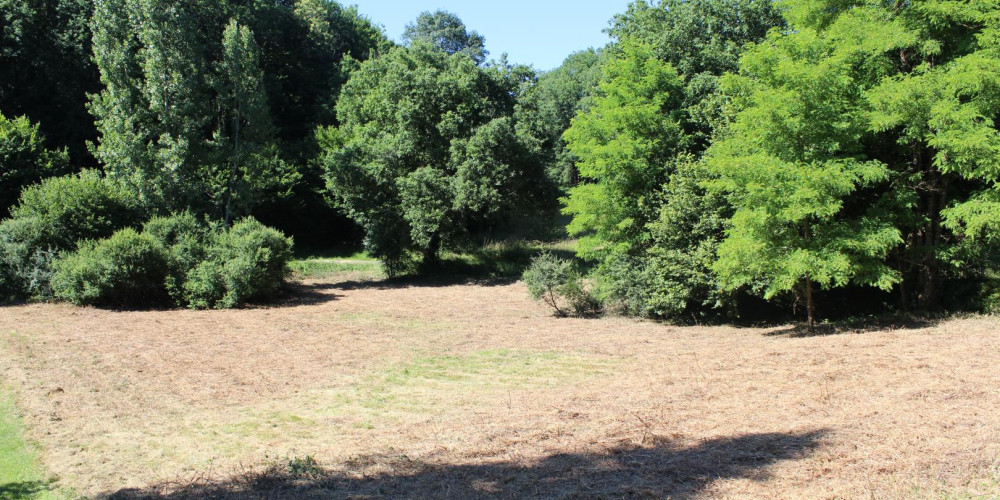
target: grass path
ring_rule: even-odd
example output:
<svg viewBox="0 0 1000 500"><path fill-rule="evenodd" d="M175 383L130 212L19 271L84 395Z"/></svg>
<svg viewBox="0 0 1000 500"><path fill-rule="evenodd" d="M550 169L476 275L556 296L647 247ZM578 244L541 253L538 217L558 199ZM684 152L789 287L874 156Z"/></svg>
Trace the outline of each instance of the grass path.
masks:
<svg viewBox="0 0 1000 500"><path fill-rule="evenodd" d="M11 398L6 394L0 393L0 500L43 499L60 498L48 488L45 475L33 451L23 437L23 426Z"/></svg>

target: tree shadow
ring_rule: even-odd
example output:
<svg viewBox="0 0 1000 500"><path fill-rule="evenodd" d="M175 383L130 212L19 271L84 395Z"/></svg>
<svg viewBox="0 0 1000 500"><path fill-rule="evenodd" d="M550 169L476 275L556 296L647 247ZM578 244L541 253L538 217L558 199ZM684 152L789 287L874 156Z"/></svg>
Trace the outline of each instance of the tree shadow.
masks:
<svg viewBox="0 0 1000 500"><path fill-rule="evenodd" d="M320 468L311 458L273 465L265 470L245 471L221 480L200 480L185 484L171 483L140 489L128 489L102 494L97 498L168 500L195 498L265 498L269 499L300 498L553 498L668 497L681 499L696 497L717 480L739 478L762 481L770 477L768 468L778 462L806 458L819 444L826 430L801 433L769 433L708 440L691 447L680 447L665 441L649 446L622 447L599 453L564 453L552 455L535 462L492 462L460 465L412 460L406 457L361 457L340 465L335 469Z"/></svg>
<svg viewBox="0 0 1000 500"><path fill-rule="evenodd" d="M26 482L16 482L0 484L0 500L29 500L44 492L52 490L50 484L39 481L28 481Z"/></svg>
<svg viewBox="0 0 1000 500"><path fill-rule="evenodd" d="M917 330L935 327L944 320L940 318L925 317L910 315L890 315L883 316L860 318L838 321L816 325L814 331L810 332L807 324L801 323L786 325L776 330L766 333L767 336L783 336L793 338L803 338L851 334L860 334L898 330Z"/></svg>

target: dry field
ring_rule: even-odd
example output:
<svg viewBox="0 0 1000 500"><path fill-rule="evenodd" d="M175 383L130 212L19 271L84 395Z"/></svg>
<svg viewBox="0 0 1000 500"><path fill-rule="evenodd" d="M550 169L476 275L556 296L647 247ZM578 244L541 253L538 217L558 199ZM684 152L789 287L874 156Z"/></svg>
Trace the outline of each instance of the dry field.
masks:
<svg viewBox="0 0 1000 500"><path fill-rule="evenodd" d="M529 301L523 285L395 285L343 276L304 283L296 295L275 307L219 312L174 311L118 312L50 304L0 309L0 372L23 412L30 438L40 443L43 462L61 487L80 495L103 497L406 497L941 498L1000 498L1000 322L993 318L974 318L798 338L790 328L679 327L625 319L556 319L542 306Z"/></svg>

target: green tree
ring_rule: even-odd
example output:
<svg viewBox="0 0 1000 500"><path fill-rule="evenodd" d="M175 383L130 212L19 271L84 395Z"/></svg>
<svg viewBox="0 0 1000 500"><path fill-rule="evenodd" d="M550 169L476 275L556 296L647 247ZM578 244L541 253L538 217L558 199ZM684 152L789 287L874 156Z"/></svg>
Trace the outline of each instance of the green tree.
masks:
<svg viewBox="0 0 1000 500"><path fill-rule="evenodd" d="M526 142L533 142L550 176L561 185L569 187L575 185L578 180L575 157L567 150L563 136L576 114L587 111L592 96L597 90L601 75L600 65L602 60L601 52L592 49L571 54L559 68L543 74L531 84L519 101L517 111L518 133L524 137Z"/></svg>
<svg viewBox="0 0 1000 500"><path fill-rule="evenodd" d="M282 172L282 163L275 149L268 147L273 144L275 131L272 123L259 62L259 50L250 29L233 18L225 29L222 43L223 55L219 71L218 90L223 111L223 118L220 122L220 129L216 134L217 141L225 140L227 149L231 149L231 153L224 163L228 168L223 169L226 180L215 183L224 185L220 198L224 206L224 220L228 225L236 215L245 215L256 201L253 195L271 191L266 184L271 183L278 187L291 185L295 183L294 173Z"/></svg>
<svg viewBox="0 0 1000 500"><path fill-rule="evenodd" d="M402 37L407 46L416 43L426 43L448 54L461 53L471 58L477 64L482 64L489 52L485 50L485 39L475 31L469 32L465 25L457 15L443 10L432 12L424 12L419 15L415 23L407 24Z"/></svg>
<svg viewBox="0 0 1000 500"><path fill-rule="evenodd" d="M0 82L0 112L9 117L24 115L39 125L40 131L56 148L67 148L72 164L77 167L86 166L92 161L85 143L96 138L96 130L92 119L87 110L87 94L100 90L99 74L91 59L91 33L88 23L94 8L92 0L0 0L0 68L6 68Z"/></svg>
<svg viewBox="0 0 1000 500"><path fill-rule="evenodd" d="M339 205L366 230L365 245L369 252L383 260L392 273L400 270L410 251L421 253L425 264L434 264L442 245L479 223L525 204L545 185L544 177L525 146L519 144L511 116L518 88L510 88L520 78L504 76L504 71L494 68L481 68L463 54L448 55L423 43L409 48L399 48L362 64L345 86L337 107L341 127L323 129L319 134L326 153L323 162L329 173L330 190Z"/></svg>
<svg viewBox="0 0 1000 500"><path fill-rule="evenodd" d="M630 4L627 10L613 19L609 34L620 43L627 40L644 42L652 46L657 57L675 67L684 79L683 120L686 133L691 136L695 152L699 152L708 146L713 132L722 118L721 109L722 100L718 98L718 80L721 75L737 70L740 55L747 44L761 42L771 29L785 27L785 22L774 0L659 0L651 3L641 0Z"/></svg>
<svg viewBox="0 0 1000 500"><path fill-rule="evenodd" d="M899 288L902 307L938 308L949 281L958 285L976 277L968 273L988 254L977 250L976 238L995 234L996 225L991 222L997 167L998 137L996 117L1000 115L998 80L997 20L1000 15L1000 1L965 2L942 0L916 0L908 2L879 2L831 0L789 0L787 12L793 29L788 38L817 37L833 48L827 58L847 61L840 78L850 78L866 100L864 154L885 164L893 173L886 195L894 199L894 224L901 230L904 243L895 249L889 261L904 276ZM790 64L806 64L803 54L793 54Z"/></svg>
<svg viewBox="0 0 1000 500"><path fill-rule="evenodd" d="M26 117L9 119L0 114L0 219L6 218L11 207L17 202L22 188L46 178L66 173L69 161L66 150L54 151L47 149L38 125L32 125Z"/></svg>
<svg viewBox="0 0 1000 500"><path fill-rule="evenodd" d="M866 190L885 185L891 173L885 164L865 158L866 110L862 91L850 74L854 60L849 53L840 52L837 44L806 28L791 36L775 35L743 57L740 76L728 76L722 81L737 110L733 123L708 152L707 162L719 178L710 184L716 190L726 192L735 211L713 267L723 287L729 290L748 286L762 291L766 299L788 291L798 291L806 300L810 331L815 323L814 289L840 287L853 283L876 286L888 291L901 277L885 263L886 255L903 240L887 214L890 205Z"/></svg>
<svg viewBox="0 0 1000 500"><path fill-rule="evenodd" d="M568 227L569 234L580 236L579 252L582 257L599 260L613 253L630 253L642 248L647 239L646 226L655 216L657 194L668 178L673 158L684 150L686 140L677 115L683 95L681 78L672 66L655 57L650 46L643 44L623 44L620 53L610 57L603 66L603 77L599 91L588 111L577 116L564 136L569 151L579 159L577 163L581 179L587 182L570 189L563 212L574 217Z"/></svg>

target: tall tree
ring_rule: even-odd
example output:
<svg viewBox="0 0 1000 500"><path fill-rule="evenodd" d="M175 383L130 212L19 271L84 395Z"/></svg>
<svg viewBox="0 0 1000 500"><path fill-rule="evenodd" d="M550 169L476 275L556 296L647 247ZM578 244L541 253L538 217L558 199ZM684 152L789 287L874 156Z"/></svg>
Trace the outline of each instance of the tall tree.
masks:
<svg viewBox="0 0 1000 500"><path fill-rule="evenodd" d="M216 138L226 138L226 142L231 144L231 155L226 162L228 167L221 197L224 204L224 220L228 224L237 214L236 202L248 206L252 204L253 187L267 182L267 178L282 173L273 165L281 163L275 151L269 148L273 140L274 128L272 123L259 62L259 51L251 30L233 18L223 33L223 57L220 65L218 90L221 100L223 117ZM278 184L292 184L291 179L273 179Z"/></svg>
<svg viewBox="0 0 1000 500"><path fill-rule="evenodd" d="M1000 113L997 73L1000 68L996 38L1000 1L962 2L943 0L916 0L908 2L881 2L814 0L789 0L787 12L794 29L788 36L793 39L811 33L837 48L831 56L852 61L850 67L844 69L842 78L852 78L865 96L867 105L865 151L868 157L883 162L893 173L890 191L900 207L894 212L905 243L894 251L891 261L904 278L899 289L902 306L929 309L940 307L947 279L970 280L968 252L972 237L994 234L996 225L989 222L993 188L1000 173L996 163L999 141L996 121Z"/></svg>
<svg viewBox="0 0 1000 500"><path fill-rule="evenodd" d="M567 230L572 235L581 236L578 252L585 258L600 260L613 253L629 253L641 249L647 236L646 225L655 217L657 192L668 179L673 159L684 150L686 137L681 128L678 114L683 96L681 77L671 65L656 58L649 44L627 43L604 63L599 92L588 111L577 116L564 136L569 151L580 159L577 164L580 175L586 182L571 189L565 203L564 213L574 216Z"/></svg>
<svg viewBox="0 0 1000 500"><path fill-rule="evenodd" d="M407 46L416 43L425 43L448 54L460 53L469 57L478 64L482 64L489 53L485 49L485 39L475 31L468 31L465 25L457 15L443 10L432 12L424 12L419 15L415 23L407 24L402 37Z"/></svg>
<svg viewBox="0 0 1000 500"><path fill-rule="evenodd" d="M506 77L503 69L481 68L463 54L446 54L423 43L409 48L399 48L362 64L345 86L337 107L341 127L324 129L320 134L326 150L324 163L329 173L331 191L339 204L366 230L366 249L384 261L391 273L400 270L410 251L421 253L425 265L434 263L442 246L478 222L501 214L524 202L545 185L543 174L517 137L511 116L518 89L510 87L519 77Z"/></svg>

